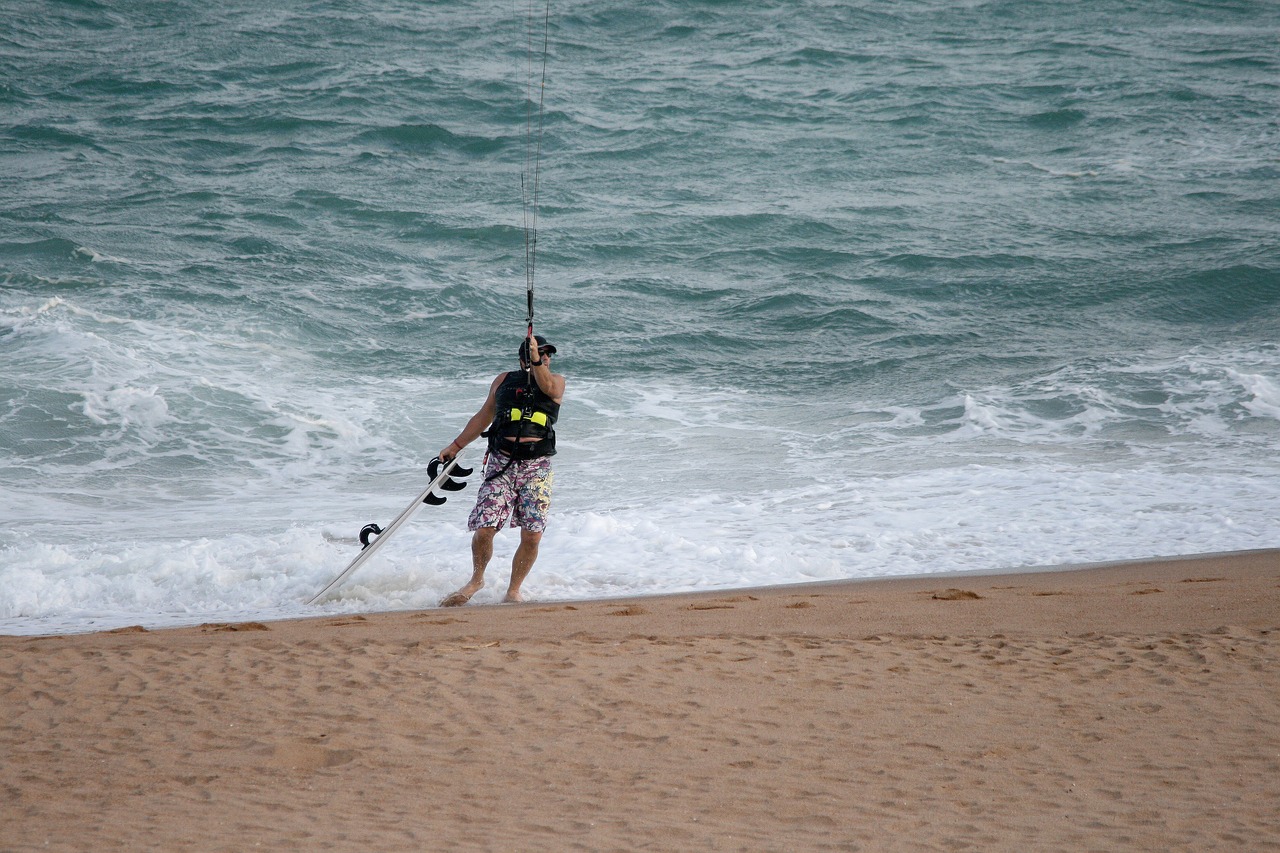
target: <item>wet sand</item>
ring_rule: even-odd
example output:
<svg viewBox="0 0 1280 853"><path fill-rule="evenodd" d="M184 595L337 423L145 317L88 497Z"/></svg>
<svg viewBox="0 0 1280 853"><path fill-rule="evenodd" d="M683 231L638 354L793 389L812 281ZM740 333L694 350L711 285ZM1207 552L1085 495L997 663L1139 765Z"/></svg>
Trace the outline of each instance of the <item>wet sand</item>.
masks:
<svg viewBox="0 0 1280 853"><path fill-rule="evenodd" d="M846 850L1280 850L1280 551L1261 551L1053 571L833 583L621 600L496 606L41 638L0 637L0 850L720 850L773 851Z"/></svg>

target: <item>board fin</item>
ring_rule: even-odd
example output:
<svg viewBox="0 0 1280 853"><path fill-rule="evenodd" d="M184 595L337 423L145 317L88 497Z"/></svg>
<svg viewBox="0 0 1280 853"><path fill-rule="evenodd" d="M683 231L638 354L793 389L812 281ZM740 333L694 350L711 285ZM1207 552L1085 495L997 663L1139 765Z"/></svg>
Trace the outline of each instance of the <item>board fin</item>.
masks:
<svg viewBox="0 0 1280 853"><path fill-rule="evenodd" d="M444 491L459 491L465 488L467 484L453 479L453 474L464 478L470 476L473 470L469 468L463 468L455 464L447 477L440 478L439 473L442 462L438 456L429 463L428 474L433 481L438 481L438 488ZM447 500L447 496L439 496L429 493L423 502L433 505L441 505Z"/></svg>

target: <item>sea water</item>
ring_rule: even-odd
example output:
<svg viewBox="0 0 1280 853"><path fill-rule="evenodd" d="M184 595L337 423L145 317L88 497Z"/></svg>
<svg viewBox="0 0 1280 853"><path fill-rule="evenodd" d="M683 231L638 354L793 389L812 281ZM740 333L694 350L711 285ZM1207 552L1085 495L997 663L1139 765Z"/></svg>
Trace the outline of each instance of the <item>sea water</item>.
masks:
<svg viewBox="0 0 1280 853"><path fill-rule="evenodd" d="M535 327L559 346L553 367L567 376L552 519L526 593L549 601L950 571L1010 568L1280 546L1280 6L1268 0L1081 2L902 0L881 3L552 0L149 2L6 0L0 32L0 632L25 634L430 607L468 577L470 489L424 511L327 603L302 604L353 559L361 525L388 522L423 488L427 464L480 406L492 377L512 367L525 322L528 238L534 233ZM479 602L499 601L517 534L504 533Z"/></svg>

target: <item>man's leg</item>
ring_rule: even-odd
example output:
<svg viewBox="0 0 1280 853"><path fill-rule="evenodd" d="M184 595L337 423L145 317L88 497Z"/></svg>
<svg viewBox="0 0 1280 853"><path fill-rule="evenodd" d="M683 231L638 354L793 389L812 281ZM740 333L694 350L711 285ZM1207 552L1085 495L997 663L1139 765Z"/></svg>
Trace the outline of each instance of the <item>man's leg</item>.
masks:
<svg viewBox="0 0 1280 853"><path fill-rule="evenodd" d="M519 589L532 568L538 554L542 532L536 532L521 528L521 541L513 557L510 584L504 600L508 602L519 602L523 600Z"/></svg>
<svg viewBox="0 0 1280 853"><path fill-rule="evenodd" d="M521 586L531 570L538 556L540 543L546 524L550 506L552 485L554 477L549 458L545 457L533 461L523 473L518 483L518 498L514 513L515 523L521 527L521 539L512 561L510 584L504 600L508 602L522 602Z"/></svg>
<svg viewBox="0 0 1280 853"><path fill-rule="evenodd" d="M493 552L493 541L498 529L494 527L481 527L474 531L472 542L473 574L469 582L457 591L449 595L441 602L441 606L459 606L467 603L473 595L484 587L484 574Z"/></svg>

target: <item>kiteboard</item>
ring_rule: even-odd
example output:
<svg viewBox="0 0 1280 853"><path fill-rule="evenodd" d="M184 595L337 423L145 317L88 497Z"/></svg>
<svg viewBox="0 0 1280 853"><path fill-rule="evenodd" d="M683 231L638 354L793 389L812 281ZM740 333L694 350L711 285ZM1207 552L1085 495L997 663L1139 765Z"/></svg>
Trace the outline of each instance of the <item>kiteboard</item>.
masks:
<svg viewBox="0 0 1280 853"><path fill-rule="evenodd" d="M385 530L374 523L367 524L360 532L359 540L364 548L342 572L308 601L308 605L316 603L335 591L361 566L366 562L404 525L412 518L423 505L439 505L445 503L447 497L434 493L438 491L458 491L466 487L466 483L453 479L453 474L463 478L471 475L472 469L458 466L458 456L444 463L437 457L428 465L428 474L432 479L426 488Z"/></svg>

